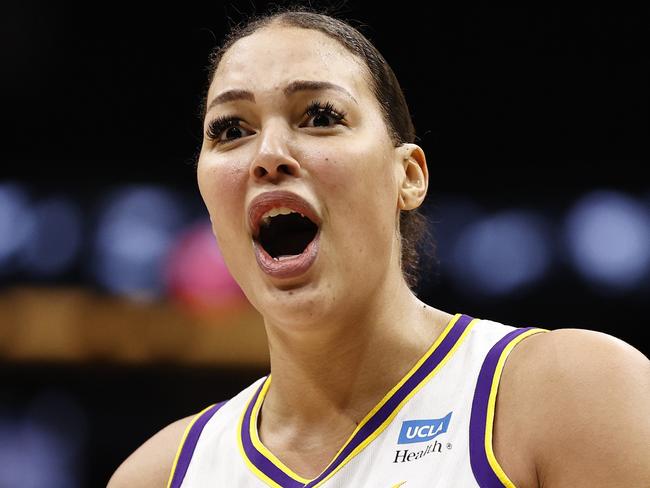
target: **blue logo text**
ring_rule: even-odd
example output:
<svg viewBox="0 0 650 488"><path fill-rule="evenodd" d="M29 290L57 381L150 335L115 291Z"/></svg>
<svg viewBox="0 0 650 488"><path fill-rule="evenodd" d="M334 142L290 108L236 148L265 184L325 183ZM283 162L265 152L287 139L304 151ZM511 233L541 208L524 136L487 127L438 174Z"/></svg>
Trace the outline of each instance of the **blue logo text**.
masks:
<svg viewBox="0 0 650 488"><path fill-rule="evenodd" d="M447 432L452 413L452 411L444 417L439 419L408 420L403 422L399 436L398 444L416 443L421 442L428 441L443 433Z"/></svg>

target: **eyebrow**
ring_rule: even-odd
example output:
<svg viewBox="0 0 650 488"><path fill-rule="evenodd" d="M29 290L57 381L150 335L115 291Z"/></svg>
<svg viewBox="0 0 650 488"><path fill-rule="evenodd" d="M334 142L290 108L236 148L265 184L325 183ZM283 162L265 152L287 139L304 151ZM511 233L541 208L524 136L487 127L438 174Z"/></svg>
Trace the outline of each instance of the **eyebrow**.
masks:
<svg viewBox="0 0 650 488"><path fill-rule="evenodd" d="M330 82L323 81L297 80L292 82L283 89L283 93L287 97L299 91L312 91L332 89L343 93L353 100L354 102L358 104L356 100L350 93L350 92L341 86ZM255 103L255 97L252 92L245 90L234 89L223 92L215 97L211 102L207 110L208 111L216 105L237 100L247 100Z"/></svg>

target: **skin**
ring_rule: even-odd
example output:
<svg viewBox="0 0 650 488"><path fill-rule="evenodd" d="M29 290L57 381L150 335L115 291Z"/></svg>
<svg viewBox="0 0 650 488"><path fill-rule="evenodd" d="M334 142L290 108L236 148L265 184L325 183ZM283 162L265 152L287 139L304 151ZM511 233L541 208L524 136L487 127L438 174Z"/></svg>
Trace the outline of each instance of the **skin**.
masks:
<svg viewBox="0 0 650 488"><path fill-rule="evenodd" d="M409 289L401 276L397 227L399 210L419 207L427 194L428 172L423 150L414 143L393 147L362 64L336 41L317 31L271 26L236 42L224 56L208 93L208 103L225 90L240 89L254 92L255 102L239 100L217 105L207 112L204 128L218 115L237 115L241 131L225 131L223 145L204 138L197 171L199 188L211 218L213 232L232 275L263 318L269 342L273 380L261 411L259 431L262 442L286 465L303 477L313 478L322 471L368 411L397 383L438 336L453 315L425 305ZM639 351L611 336L586 330L563 329L527 338L513 350L505 366L497 400L493 444L496 457L517 488L650 486L647 452L650 442L650 422L640 414L650 408L650 363ZM259 193L280 189L296 192L312 203L322 218L321 252L311 270L291 280L268 277L257 265L247 224L247 205ZM109 483L109 487L165 486L173 458L189 416L170 425L147 441L122 464ZM287 98L282 89L294 80L329 81L345 88L355 100L336 90L297 92ZM322 128L323 118L306 116L304 110L312 100L329 101L347 116Z"/></svg>
<svg viewBox="0 0 650 488"><path fill-rule="evenodd" d="M427 193L428 173L423 151L415 144L393 147L362 64L335 41L318 31L277 28L265 29L237 42L224 56L209 91L208 100L229 89L247 89L255 94L255 103L240 100L219 105L206 114L206 128L213 117L224 114L241 116L243 130L222 146L205 139L198 163L198 186L207 207L216 239L232 274L252 304L262 313L269 341L273 381L261 412L260 436L269 448L285 452L283 458L301 474L314 477L329 461L356 425L435 339L452 315L428 307L414 296L402 278L399 264L400 250L396 224L400 209L419 207ZM246 219L248 205L254 196L274 189L287 189L311 201L323 219L319 257L308 273L293 279L276 279L264 274L255 260ZM303 115L306 106L316 99L346 113L343 123L317 127L315 118ZM336 90L300 91L287 98L282 89L294 80L329 81L345 88L354 99ZM386 375L376 375L379 362ZM410 327L394 326L406 322Z"/></svg>

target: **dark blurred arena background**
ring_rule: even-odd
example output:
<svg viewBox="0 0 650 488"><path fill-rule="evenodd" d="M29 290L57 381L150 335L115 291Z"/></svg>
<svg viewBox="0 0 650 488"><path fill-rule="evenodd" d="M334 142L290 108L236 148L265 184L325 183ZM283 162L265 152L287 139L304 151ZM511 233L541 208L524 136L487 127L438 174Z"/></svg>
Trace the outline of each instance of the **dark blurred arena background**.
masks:
<svg viewBox="0 0 650 488"><path fill-rule="evenodd" d="M268 370L262 321L228 274L210 230L208 217L197 189L193 161L201 141L200 100L205 88L208 54L227 26L255 10L251 2L158 4L153 7L104 4L67 7L59 3L26 1L5 4L0 19L2 82L2 130L0 190L0 487L102 487L121 460L164 425L230 396ZM360 26L392 65L404 89L430 170L430 187L425 207L437 245L438 262L424 261L418 296L432 306L521 326L593 329L617 336L648 355L647 335L650 291L650 182L643 167L648 164L648 10L503 8L447 9L410 2L379 9L374 1L343 4L338 12Z"/></svg>

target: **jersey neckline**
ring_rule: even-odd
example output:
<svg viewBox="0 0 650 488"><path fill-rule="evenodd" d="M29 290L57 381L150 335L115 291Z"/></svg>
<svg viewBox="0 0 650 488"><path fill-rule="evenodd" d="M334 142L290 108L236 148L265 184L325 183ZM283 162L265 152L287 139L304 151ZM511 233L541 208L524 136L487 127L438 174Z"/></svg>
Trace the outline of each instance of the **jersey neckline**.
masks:
<svg viewBox="0 0 650 488"><path fill-rule="evenodd" d="M285 465L264 446L259 438L257 427L258 415L271 382L271 374L266 377L248 402L240 418L238 433L239 450L246 464L258 477L268 485L277 488L315 488L322 485L377 437L381 434L405 404L444 366L467 336L469 332L478 320L466 315L458 313L451 320L431 346L410 370L363 419L329 464L316 478L309 480L300 476Z"/></svg>

